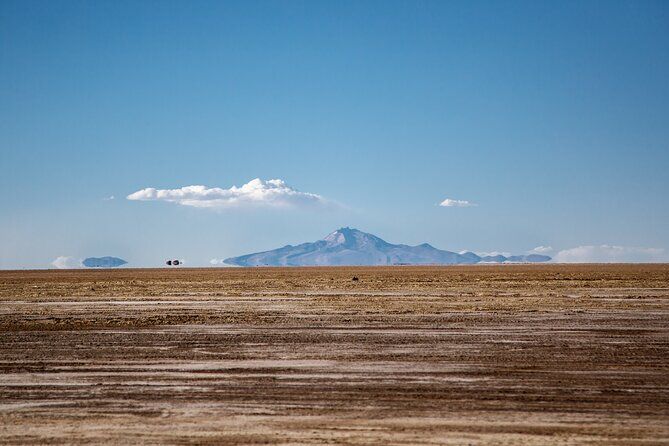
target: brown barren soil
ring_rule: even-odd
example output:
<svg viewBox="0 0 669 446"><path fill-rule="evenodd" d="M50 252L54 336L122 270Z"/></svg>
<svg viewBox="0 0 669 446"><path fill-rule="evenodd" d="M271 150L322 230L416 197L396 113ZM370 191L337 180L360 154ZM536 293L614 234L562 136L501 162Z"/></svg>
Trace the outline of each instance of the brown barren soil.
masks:
<svg viewBox="0 0 669 446"><path fill-rule="evenodd" d="M0 444L510 444L669 444L669 265L506 265L457 267L189 269L0 272Z"/></svg>

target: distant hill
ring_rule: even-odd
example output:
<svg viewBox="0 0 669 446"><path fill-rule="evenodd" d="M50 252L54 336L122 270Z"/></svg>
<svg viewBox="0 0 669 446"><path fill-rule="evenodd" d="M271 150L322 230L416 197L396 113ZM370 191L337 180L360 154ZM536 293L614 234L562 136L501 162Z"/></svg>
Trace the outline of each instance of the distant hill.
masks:
<svg viewBox="0 0 669 446"><path fill-rule="evenodd" d="M109 268L121 266L128 263L125 260L114 257L107 256L98 258L94 257L90 257L83 260L82 263L85 267L100 268Z"/></svg>
<svg viewBox="0 0 669 446"><path fill-rule="evenodd" d="M472 252L457 253L438 249L426 243L415 246L391 244L374 235L347 227L338 229L321 240L311 243L303 243L295 246L289 245L273 250L224 259L225 264L241 266L321 266L354 265L387 265L406 264L410 265L433 264L474 264L484 262L502 263L507 262L543 262L551 260L549 256L535 255L505 257L501 255L482 257Z"/></svg>

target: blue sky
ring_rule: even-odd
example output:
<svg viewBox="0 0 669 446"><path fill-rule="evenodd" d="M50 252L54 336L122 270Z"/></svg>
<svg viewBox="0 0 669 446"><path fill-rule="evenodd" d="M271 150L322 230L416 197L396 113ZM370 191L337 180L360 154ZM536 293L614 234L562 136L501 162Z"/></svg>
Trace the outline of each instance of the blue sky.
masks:
<svg viewBox="0 0 669 446"><path fill-rule="evenodd" d="M318 239L340 226L353 226L399 244L429 242L440 249L524 253L540 245L553 247L553 253L586 246L606 257L604 245L621 247L617 259L665 259L669 241L669 4L663 1L607 2L344 2L38 2L2 0L0 12L0 268L48 267L56 257L120 256L135 266L158 266L168 257L184 258L190 265L207 265L209 260ZM292 189L324 198L325 204L289 198L291 189L248 195L222 191L225 199L205 208L161 200L127 200L126 196L146 188L170 190L195 185L226 189L257 179L281 179ZM469 207L437 206L448 198L477 204Z"/></svg>

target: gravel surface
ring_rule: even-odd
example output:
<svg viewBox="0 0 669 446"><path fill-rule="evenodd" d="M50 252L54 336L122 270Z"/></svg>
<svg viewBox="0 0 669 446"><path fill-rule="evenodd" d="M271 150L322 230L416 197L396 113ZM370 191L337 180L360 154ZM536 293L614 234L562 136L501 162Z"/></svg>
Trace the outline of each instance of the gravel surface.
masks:
<svg viewBox="0 0 669 446"><path fill-rule="evenodd" d="M193 269L30 271L0 271L0 444L524 444L669 444L669 265L482 265L445 267Z"/></svg>

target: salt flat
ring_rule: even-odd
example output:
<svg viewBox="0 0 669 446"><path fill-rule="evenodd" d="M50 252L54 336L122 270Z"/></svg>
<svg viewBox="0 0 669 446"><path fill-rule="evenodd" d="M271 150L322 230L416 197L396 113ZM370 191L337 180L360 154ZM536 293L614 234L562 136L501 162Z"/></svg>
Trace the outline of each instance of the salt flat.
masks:
<svg viewBox="0 0 669 446"><path fill-rule="evenodd" d="M502 265L494 266L351 268L167 269L142 270L0 271L0 444L84 444L88 443L155 444L664 444L669 443L669 265Z"/></svg>

